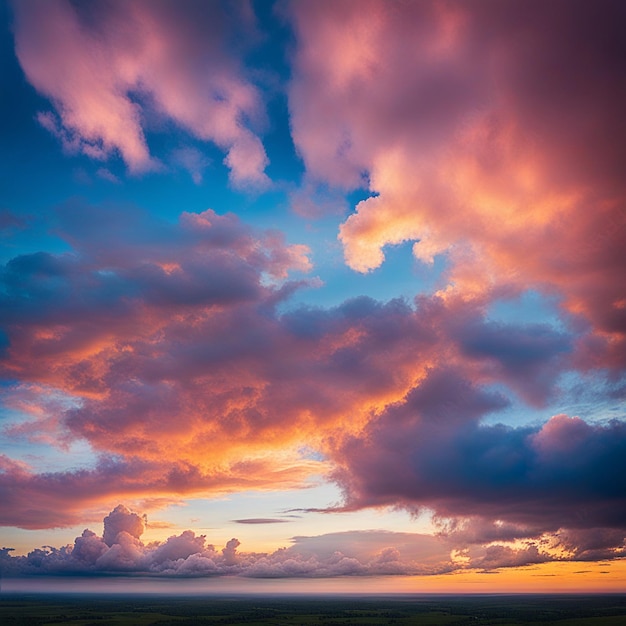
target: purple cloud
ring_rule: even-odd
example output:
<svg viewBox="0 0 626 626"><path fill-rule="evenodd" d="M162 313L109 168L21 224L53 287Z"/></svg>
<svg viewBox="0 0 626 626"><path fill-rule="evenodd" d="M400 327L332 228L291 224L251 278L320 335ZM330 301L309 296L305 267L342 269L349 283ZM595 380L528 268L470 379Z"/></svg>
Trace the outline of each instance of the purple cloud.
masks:
<svg viewBox="0 0 626 626"><path fill-rule="evenodd" d="M456 534L432 535L383 531L349 531L293 538L291 547L281 548L271 553L252 553L239 550L241 543L234 537L220 550L206 543L206 537L187 530L164 541L143 544L138 523L145 518L120 505L106 519L115 519L118 524L132 526L131 532L120 530L110 545L88 528L70 545L59 548L47 546L33 550L25 556L12 557L8 548L0 550L0 564L5 575L80 574L86 575L135 573L144 575L173 577L236 576L259 578L362 576L369 575L436 575L471 569L492 570L560 560L613 559L626 554L623 534L600 531L563 531L550 539L528 540L521 545L488 542L464 544ZM550 548L559 548L558 554Z"/></svg>
<svg viewBox="0 0 626 626"><path fill-rule="evenodd" d="M339 467L334 478L344 490L347 508L403 503L408 508L428 507L441 517L477 517L530 528L535 536L542 531L556 531L560 528L626 527L626 492L617 477L625 467L626 426L618 421L603 424L589 424L579 418L556 415L543 425L514 427L481 424L480 418L498 405L498 397L465 383L465 398L457 391L462 382L454 372L439 371L431 373L427 382L407 396L406 400L389 408L369 424L362 435L347 438L336 449L333 456Z"/></svg>

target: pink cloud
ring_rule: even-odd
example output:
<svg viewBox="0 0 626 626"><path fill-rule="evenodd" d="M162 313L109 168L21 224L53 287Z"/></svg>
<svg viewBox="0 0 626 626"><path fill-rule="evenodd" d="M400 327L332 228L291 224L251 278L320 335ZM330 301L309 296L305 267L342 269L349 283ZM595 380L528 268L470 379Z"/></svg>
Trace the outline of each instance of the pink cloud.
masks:
<svg viewBox="0 0 626 626"><path fill-rule="evenodd" d="M57 114L46 112L38 116L42 125L59 137L66 149L104 160L117 150L133 174L162 167L150 153L145 134L154 116L170 119L197 138L214 143L227 154L224 161L229 168L232 183L237 186L266 185L268 181L264 171L268 161L261 142L253 129L262 125L265 114L257 88L247 79L237 56L227 49L228 33L236 29L252 32L255 27L248 12L235 10L235 19L215 3L209 5L189 2L175 4L159 1L119 2L76 6L65 0L15 2L16 24L15 31L17 56L30 83L53 102Z"/></svg>
<svg viewBox="0 0 626 626"><path fill-rule="evenodd" d="M75 538L74 546L71 554L77 561L81 561L92 565L96 563L98 560L107 550L108 545L92 531L85 529L80 537Z"/></svg>
<svg viewBox="0 0 626 626"><path fill-rule="evenodd" d="M219 467L209 468L200 458L196 464L164 458L159 461L150 461L128 454L118 453L116 459L104 455L94 460L93 467L69 471L36 472L24 464L0 455L0 492L3 496L4 505L0 513L0 525L36 529L70 526L95 517L119 498L142 500L152 509L162 507L162 498L169 502L182 496L219 495L239 490L292 489L305 485L312 475L321 473L320 464L283 453L282 458L259 458L251 449L245 462L230 459ZM129 527L118 527L114 519L109 521L110 530L105 538L112 543L119 531L136 538L140 533L139 523L132 520Z"/></svg>
<svg viewBox="0 0 626 626"><path fill-rule="evenodd" d="M444 297L488 301L499 294L520 292L531 287L560 297L566 311L589 321L596 332L595 343L581 344L580 363L622 367L625 327L623 282L626 187L619 171L624 159L624 92L620 88L622 39L616 26L625 18L622 4L608 1L592 8L587 3L552 3L548 9L538 3L390 3L373 0L366 3L294 3L287 9L299 40L293 59L295 70L289 93L294 139L310 177L346 188L368 186L374 196L360 202L338 231L348 266L365 273L383 264L385 247L413 240L415 258L428 265L438 255L446 255L449 267Z"/></svg>

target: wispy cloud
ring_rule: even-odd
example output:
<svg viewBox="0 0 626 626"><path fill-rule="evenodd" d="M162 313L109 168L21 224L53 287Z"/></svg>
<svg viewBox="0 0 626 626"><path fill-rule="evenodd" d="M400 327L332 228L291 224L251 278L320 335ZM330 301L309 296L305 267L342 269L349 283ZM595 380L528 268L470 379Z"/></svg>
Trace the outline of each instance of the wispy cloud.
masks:
<svg viewBox="0 0 626 626"><path fill-rule="evenodd" d="M56 111L39 114L40 123L59 138L67 150L103 160L118 151L131 173L137 174L162 167L150 151L144 129L151 119L167 118L197 138L214 143L226 153L224 161L230 169L232 184L264 186L269 181L264 173L268 160L256 131L262 124L265 114L259 91L247 77L242 63L243 49L232 46L234 41L244 42L256 28L243 4L226 9L218 3L144 1L99 3L79 6L65 0L14 2L16 17L16 52L28 79L40 92L51 99Z"/></svg>
<svg viewBox="0 0 626 626"><path fill-rule="evenodd" d="M267 524L284 523L289 521L288 519L272 518L246 518L244 519L240 519L232 520L233 522L241 524L250 524L254 525L259 524Z"/></svg>

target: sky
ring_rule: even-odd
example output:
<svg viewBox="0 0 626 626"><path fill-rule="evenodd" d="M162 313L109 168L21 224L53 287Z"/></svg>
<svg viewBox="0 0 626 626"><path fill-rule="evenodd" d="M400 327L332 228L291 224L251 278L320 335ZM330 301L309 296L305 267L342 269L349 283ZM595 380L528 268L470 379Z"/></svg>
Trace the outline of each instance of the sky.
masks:
<svg viewBox="0 0 626 626"><path fill-rule="evenodd" d="M4 576L103 574L256 579L333 581L335 590L368 576L388 590L624 591L626 576L626 175L626 75L625 4L620 0L315 1L1 0L0 7L0 420L0 566Z"/></svg>

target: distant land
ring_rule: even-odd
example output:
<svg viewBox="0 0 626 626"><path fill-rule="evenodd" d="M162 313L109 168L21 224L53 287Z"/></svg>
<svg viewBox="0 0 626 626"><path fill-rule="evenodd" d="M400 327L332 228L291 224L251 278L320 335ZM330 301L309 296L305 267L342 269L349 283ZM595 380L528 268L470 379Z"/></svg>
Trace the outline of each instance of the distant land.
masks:
<svg viewBox="0 0 626 626"><path fill-rule="evenodd" d="M4 593L0 599L0 622L5 626L29 625L118 626L180 626L225 624L284 625L361 625L406 624L430 626L461 625L483 625L516 626L528 624L547 624L557 626L620 626L626 623L626 594L602 595L408 595L404 594L376 596L362 595L338 596L243 596L231 595L222 597L172 596L165 597L117 595L25 594Z"/></svg>

